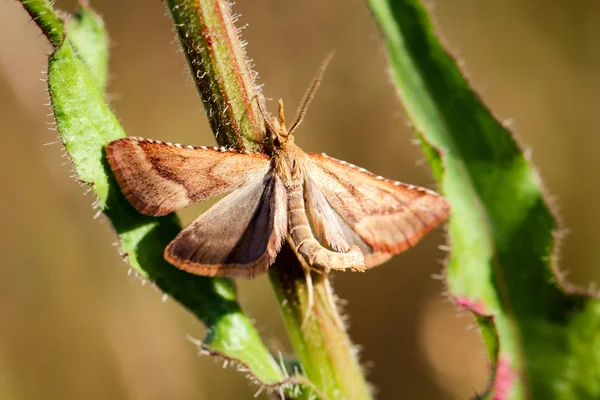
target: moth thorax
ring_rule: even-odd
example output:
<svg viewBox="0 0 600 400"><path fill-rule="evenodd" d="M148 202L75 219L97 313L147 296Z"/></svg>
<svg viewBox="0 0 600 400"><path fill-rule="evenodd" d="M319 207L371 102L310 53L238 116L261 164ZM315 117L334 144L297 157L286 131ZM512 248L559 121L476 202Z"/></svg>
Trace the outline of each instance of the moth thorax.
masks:
<svg viewBox="0 0 600 400"><path fill-rule="evenodd" d="M303 183L304 178L304 170L302 153L297 152L299 149L292 143L284 143L281 148L276 151L274 158L275 169L286 187L296 186Z"/></svg>

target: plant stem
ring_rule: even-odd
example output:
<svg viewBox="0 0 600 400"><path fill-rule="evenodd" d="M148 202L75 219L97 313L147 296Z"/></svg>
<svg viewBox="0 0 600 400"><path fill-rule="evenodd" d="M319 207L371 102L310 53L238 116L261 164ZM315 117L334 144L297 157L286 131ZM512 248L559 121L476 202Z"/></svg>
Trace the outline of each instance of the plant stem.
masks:
<svg viewBox="0 0 600 400"><path fill-rule="evenodd" d="M201 97L213 132L219 144L237 148L257 151L261 150L265 130L264 123L256 102L259 94L254 81L255 75L250 68L237 30L234 26L228 3L221 0L167 0L167 5L172 16L198 90Z"/></svg>
<svg viewBox="0 0 600 400"><path fill-rule="evenodd" d="M43 33L54 47L58 47L64 39L64 34L63 21L59 18L54 9L51 1L47 0L21 0L20 2L24 8L40 27Z"/></svg>
<svg viewBox="0 0 600 400"><path fill-rule="evenodd" d="M326 394L328 399L371 399L370 389L359 364L356 350L352 344L343 325L328 278L320 273L312 273L313 286L312 291L314 298L312 308L309 300L310 292L303 269L294 252L286 245L279 255L275 265L269 270L269 276L279 302L287 331L306 376L313 384Z"/></svg>
<svg viewBox="0 0 600 400"><path fill-rule="evenodd" d="M254 81L256 75L250 69L228 5L221 0L167 0L167 4L172 15L183 47L216 138L220 144L252 150L263 150L264 126L255 98L260 96ZM285 245L268 275L279 302L288 333L307 377L328 399L371 399L369 388L358 362L355 351L340 320L327 279L321 276L314 276L314 305L310 311L311 315L303 325L304 317L309 305L308 296L309 292L302 267L295 254Z"/></svg>

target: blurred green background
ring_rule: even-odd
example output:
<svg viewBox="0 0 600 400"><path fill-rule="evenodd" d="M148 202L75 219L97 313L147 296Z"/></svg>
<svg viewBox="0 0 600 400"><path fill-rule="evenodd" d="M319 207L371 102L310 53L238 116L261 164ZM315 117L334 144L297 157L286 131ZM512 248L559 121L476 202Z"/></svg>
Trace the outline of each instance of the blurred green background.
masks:
<svg viewBox="0 0 600 400"><path fill-rule="evenodd" d="M59 145L51 128L43 72L50 46L15 0L0 1L0 118L2 122L0 220L0 399L250 399L258 388L249 386L242 375L207 357L200 357L185 335L204 338L204 328L173 301L162 302L159 291L128 276L128 268L119 258L111 228L102 216L94 220L93 200L77 183ZM449 49L462 62L475 87L500 119L509 119L536 165L568 233L561 249L562 266L571 281L588 286L600 281L600 270L594 261L600 231L599 176L598 94L600 90L600 1L437 0L427 2ZM233 11L242 14L238 26L249 25L242 32L267 97L283 98L293 110L317 67L329 50L338 50L303 127L296 133L297 142L307 151L325 152L391 178L431 188L433 181L385 71L385 60L381 38L365 4L358 0L282 2L275 0L256 0L237 3ZM346 301L352 339L362 348L361 358L380 399L464 399L485 387L490 370L472 318L444 299L444 285L438 278L446 254L437 247L445 242L440 228L414 249L365 274L335 273L336 292ZM128 134L201 146L214 141L162 2L96 0L91 3L103 16L112 40L110 96L112 106ZM240 298L271 350L289 355L290 349L267 278L239 282ZM190 222L206 205L181 212L184 222ZM75 10L76 1L57 1L60 9Z"/></svg>

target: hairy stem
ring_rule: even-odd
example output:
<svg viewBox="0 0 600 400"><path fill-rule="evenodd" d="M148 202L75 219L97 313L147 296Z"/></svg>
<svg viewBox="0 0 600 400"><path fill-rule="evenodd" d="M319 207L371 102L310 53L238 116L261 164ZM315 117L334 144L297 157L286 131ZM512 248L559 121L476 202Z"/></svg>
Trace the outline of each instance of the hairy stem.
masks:
<svg viewBox="0 0 600 400"><path fill-rule="evenodd" d="M331 399L371 399L370 389L359 364L356 350L350 341L342 322L329 281L325 275L312 273L313 289L308 287L304 272L294 252L287 246L282 249L275 265L268 272L279 302L289 336L307 378Z"/></svg>
<svg viewBox="0 0 600 400"><path fill-rule="evenodd" d="M255 75L249 68L238 32L234 26L229 7L223 0L168 0L167 4L172 15L188 61L216 138L220 144L252 150L262 150L265 128L257 104L258 91L254 81ZM310 311L308 297L309 292L302 267L292 251L284 247L269 275L273 287L279 301L289 335L307 377L328 399L370 399L370 391L357 360L356 353L340 321L339 313L331 300L332 294L327 279L315 276L314 287L314 305ZM304 323L304 317L307 310L312 314Z"/></svg>
<svg viewBox="0 0 600 400"><path fill-rule="evenodd" d="M56 47L60 45L64 39L64 32L63 25L64 23L53 8L52 2L49 0L39 0L35 1L31 0L21 0L20 2L24 8L35 22L39 25L43 33L54 47Z"/></svg>
<svg viewBox="0 0 600 400"><path fill-rule="evenodd" d="M212 129L219 144L256 151L262 150L263 139L265 130L263 120L257 105L259 93L254 81L255 76L245 56L245 52L234 24L228 3L221 0L168 0L167 4L175 25L197 88L201 97Z"/></svg>

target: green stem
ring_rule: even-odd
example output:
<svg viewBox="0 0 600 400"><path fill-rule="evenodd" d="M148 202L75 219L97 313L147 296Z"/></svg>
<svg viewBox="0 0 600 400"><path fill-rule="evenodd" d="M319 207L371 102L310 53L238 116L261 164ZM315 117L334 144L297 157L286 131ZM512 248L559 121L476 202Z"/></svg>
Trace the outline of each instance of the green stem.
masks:
<svg viewBox="0 0 600 400"><path fill-rule="evenodd" d="M261 114L256 102L259 95L254 80L255 75L250 68L238 32L233 23L229 7L224 0L168 0L167 4L173 19L190 68L203 103L212 129L219 144L256 151L262 150L262 146L265 129Z"/></svg>
<svg viewBox="0 0 600 400"><path fill-rule="evenodd" d="M254 80L255 75L250 69L237 31L233 24L229 8L222 0L167 0L167 4L172 15L198 89L217 140L220 144L252 150L263 150L264 124L255 100L259 95ZM314 291L314 304L310 317L303 326L304 316L308 309L308 290L302 267L291 250L285 245L269 275L272 285L279 301L287 330L308 379L329 399L370 399L370 391L357 360L356 353L340 321L339 314L330 300L332 295L327 279L315 276Z"/></svg>
<svg viewBox="0 0 600 400"><path fill-rule="evenodd" d="M63 21L55 11L52 5L52 2L48 0L21 0L20 2L24 8L35 22L39 25L43 33L48 39L54 47L58 47L64 39Z"/></svg>
<svg viewBox="0 0 600 400"><path fill-rule="evenodd" d="M350 341L335 303L335 297L327 277L317 273L312 274L313 287L312 292L314 299L311 308L309 297L310 293L304 272L295 255L289 247L285 246L279 255L276 264L269 270L269 276L279 302L287 331L307 378L326 395L328 399L371 399L370 389L358 361L357 352Z"/></svg>

